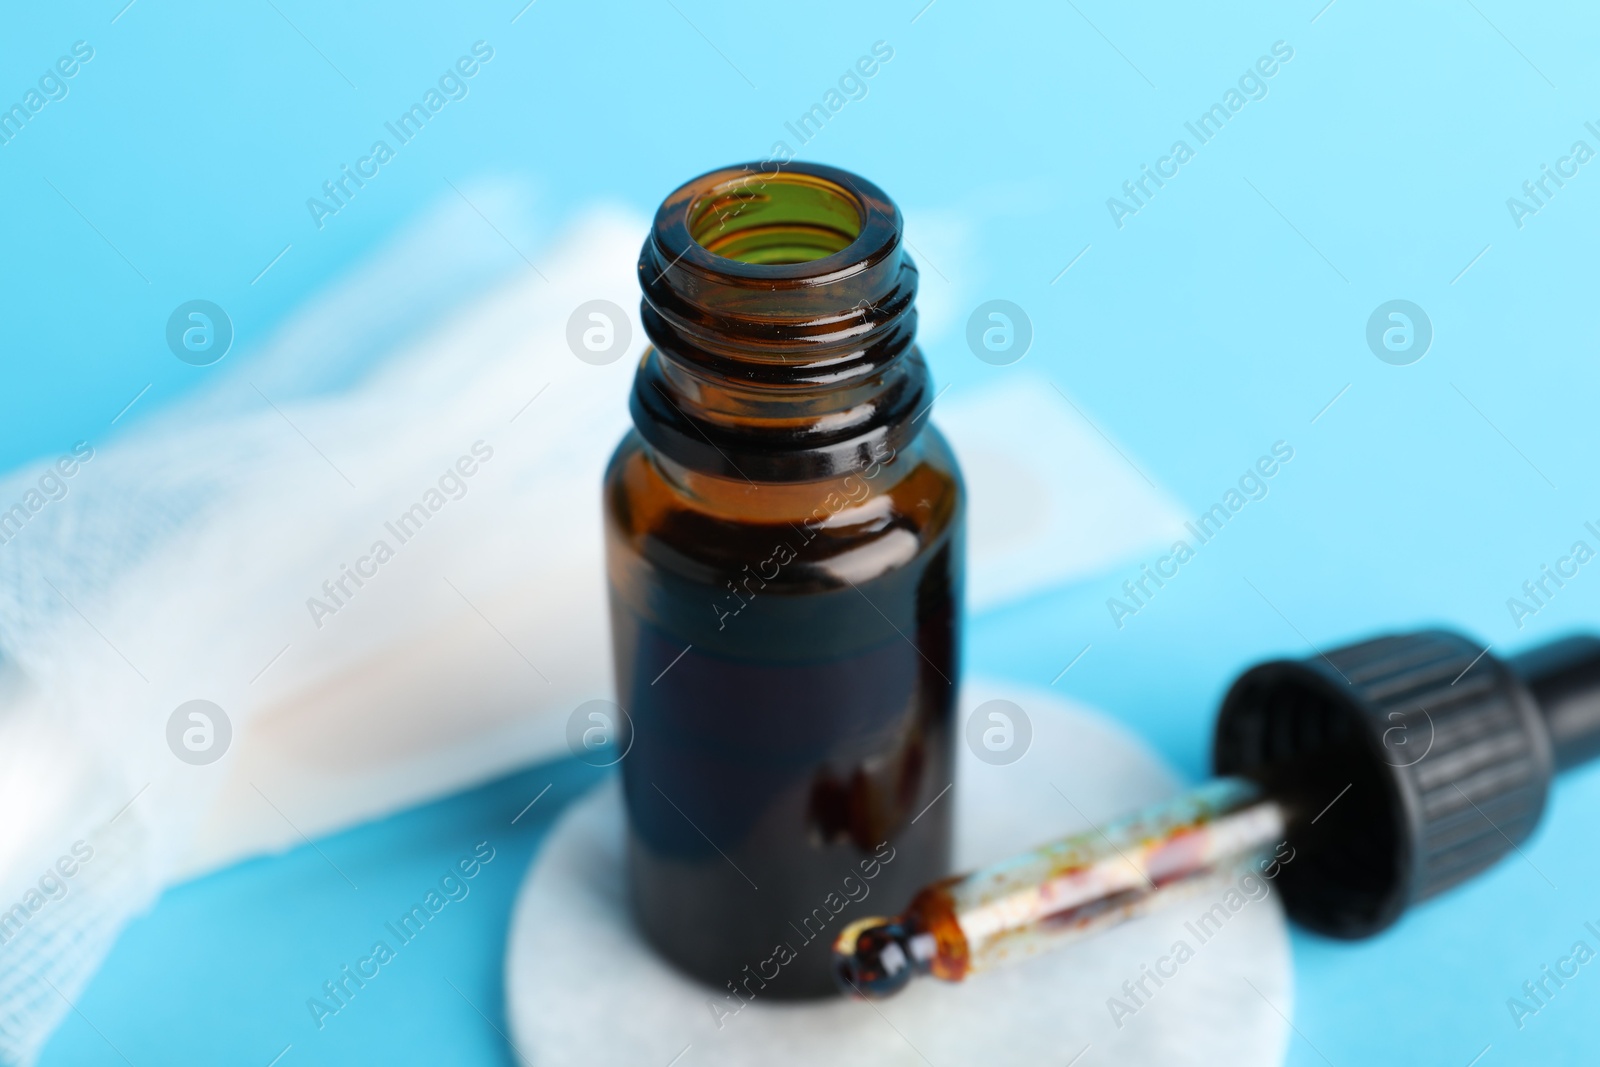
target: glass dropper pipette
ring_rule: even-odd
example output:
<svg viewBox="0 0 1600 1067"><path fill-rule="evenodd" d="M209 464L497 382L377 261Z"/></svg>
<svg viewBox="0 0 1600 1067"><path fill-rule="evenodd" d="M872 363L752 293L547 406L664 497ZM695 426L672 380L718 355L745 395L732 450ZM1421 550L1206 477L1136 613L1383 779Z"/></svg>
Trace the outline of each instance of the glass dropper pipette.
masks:
<svg viewBox="0 0 1600 1067"><path fill-rule="evenodd" d="M941 881L921 891L899 917L861 919L846 927L834 944L836 973L843 988L868 997L888 996L920 973L953 982L1007 962L1049 950L1233 880L1243 868L1259 862L1264 870L1275 861L1273 851L1283 844L1288 824L1287 813L1256 784L1240 777L1212 781L1169 802L1100 828L1067 837L970 873Z"/></svg>
<svg viewBox="0 0 1600 1067"><path fill-rule="evenodd" d="M1600 637L1569 637L1502 660L1458 633L1435 630L1372 639L1298 661L1277 660L1252 667L1233 684L1218 715L1212 760L1219 778L1160 806L924 888L898 917L857 919L834 942L834 969L842 991L862 997L887 996L924 973L951 982L1068 943L1209 889L1220 890L1251 868L1276 881L1291 919L1321 933L1342 938L1366 937L1390 925L1412 904L1438 894L1490 866L1529 836L1539 820L1554 773L1600 756Z"/></svg>

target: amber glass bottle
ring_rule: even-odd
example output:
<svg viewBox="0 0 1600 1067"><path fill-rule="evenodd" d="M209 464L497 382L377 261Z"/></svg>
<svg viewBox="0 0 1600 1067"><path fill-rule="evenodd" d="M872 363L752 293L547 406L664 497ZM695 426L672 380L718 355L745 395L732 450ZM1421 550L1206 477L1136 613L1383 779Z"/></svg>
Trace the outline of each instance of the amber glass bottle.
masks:
<svg viewBox="0 0 1600 1067"><path fill-rule="evenodd" d="M753 165L711 172L679 188L661 205L639 259L643 325L652 343L638 367L630 408L636 428L617 448L603 485L618 700L632 718L633 741L621 767L629 822L629 893L642 933L666 958L739 1004L751 998L831 994L829 943L871 893L895 907L949 868L953 744L963 563L964 492L951 450L926 417L934 399L924 361L914 343L917 270L904 250L901 215L880 189L847 171L792 163L776 171Z"/></svg>

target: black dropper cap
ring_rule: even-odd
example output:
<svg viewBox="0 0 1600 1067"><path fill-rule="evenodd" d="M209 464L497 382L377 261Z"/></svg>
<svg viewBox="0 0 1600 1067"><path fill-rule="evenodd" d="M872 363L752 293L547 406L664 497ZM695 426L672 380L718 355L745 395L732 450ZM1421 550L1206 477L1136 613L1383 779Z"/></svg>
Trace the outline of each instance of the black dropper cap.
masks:
<svg viewBox="0 0 1600 1067"><path fill-rule="evenodd" d="M1289 840L1296 857L1281 868L1280 885L1292 919L1315 931L1342 938L1366 937L1391 925L1411 904L1432 897L1490 866L1530 836L1540 818L1554 773L1600 755L1600 637L1570 636L1503 660L1460 634L1435 630L1368 640L1304 659L1266 662L1245 672L1230 689L1217 720L1213 761L1218 774L1248 777L1260 782L1290 810Z"/></svg>

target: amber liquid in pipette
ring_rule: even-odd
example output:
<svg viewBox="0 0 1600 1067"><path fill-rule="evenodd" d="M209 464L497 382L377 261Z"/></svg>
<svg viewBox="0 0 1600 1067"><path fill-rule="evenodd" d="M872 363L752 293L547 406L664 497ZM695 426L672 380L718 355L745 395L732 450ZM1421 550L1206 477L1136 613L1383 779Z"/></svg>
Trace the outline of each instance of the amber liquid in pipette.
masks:
<svg viewBox="0 0 1600 1067"><path fill-rule="evenodd" d="M1233 880L1244 865L1282 841L1287 824L1284 810L1255 784L1241 779L1220 779L1131 818L1061 840L979 870L936 883L919 893L900 917L856 920L835 943L836 975L844 989L867 997L892 993L919 972L950 981L1058 946Z"/></svg>

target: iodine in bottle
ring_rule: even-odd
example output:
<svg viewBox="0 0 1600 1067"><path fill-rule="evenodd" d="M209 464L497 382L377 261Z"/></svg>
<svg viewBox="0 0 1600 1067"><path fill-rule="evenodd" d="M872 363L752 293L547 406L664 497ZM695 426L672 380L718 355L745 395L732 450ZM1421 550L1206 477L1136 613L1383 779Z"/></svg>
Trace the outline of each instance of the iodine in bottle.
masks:
<svg viewBox="0 0 1600 1067"><path fill-rule="evenodd" d="M949 869L952 825L953 744L963 573L964 489L952 451L927 417L935 394L915 340L917 271L905 250L900 212L878 187L841 169L800 163L720 169L685 184L662 203L640 256L641 316L651 343L638 368L630 405L635 428L618 447L603 482L608 575L619 701L632 719L632 746L621 766L628 819L628 893L638 929L665 958L717 990L772 998L833 994L829 943L870 894L897 905Z"/></svg>

